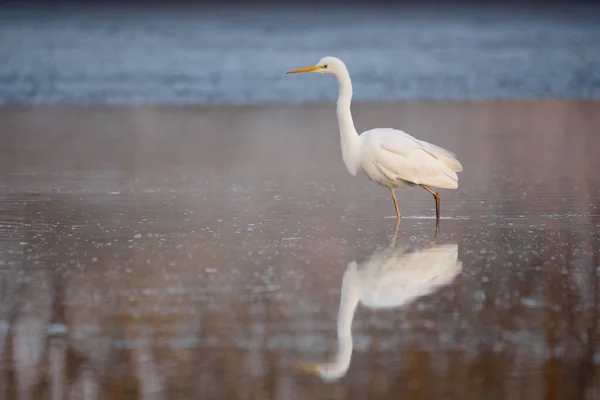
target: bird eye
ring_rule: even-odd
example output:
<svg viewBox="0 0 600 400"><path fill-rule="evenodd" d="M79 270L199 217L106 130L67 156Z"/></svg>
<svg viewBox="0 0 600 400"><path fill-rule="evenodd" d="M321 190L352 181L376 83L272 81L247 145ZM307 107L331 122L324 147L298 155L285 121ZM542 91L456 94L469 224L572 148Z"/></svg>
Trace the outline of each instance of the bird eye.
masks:
<svg viewBox="0 0 600 400"><path fill-rule="evenodd" d="M329 66L326 64L325 63L324 68L327 68Z"/></svg>

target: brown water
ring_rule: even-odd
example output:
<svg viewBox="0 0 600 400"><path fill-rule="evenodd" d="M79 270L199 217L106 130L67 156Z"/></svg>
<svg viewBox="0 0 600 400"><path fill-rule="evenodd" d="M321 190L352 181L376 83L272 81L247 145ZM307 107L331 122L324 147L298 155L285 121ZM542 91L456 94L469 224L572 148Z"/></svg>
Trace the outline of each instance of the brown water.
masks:
<svg viewBox="0 0 600 400"><path fill-rule="evenodd" d="M395 126L455 151L464 165L458 191L441 190L442 218L436 243L433 198L421 188L396 191L404 217L391 250L396 218L389 192L361 176L351 177L342 164L333 105L220 108L3 108L0 113L0 399L532 399L600 399L600 235L600 102L524 102L371 104L354 106L359 131L378 126ZM315 376L313 362L332 362L326 377Z"/></svg>

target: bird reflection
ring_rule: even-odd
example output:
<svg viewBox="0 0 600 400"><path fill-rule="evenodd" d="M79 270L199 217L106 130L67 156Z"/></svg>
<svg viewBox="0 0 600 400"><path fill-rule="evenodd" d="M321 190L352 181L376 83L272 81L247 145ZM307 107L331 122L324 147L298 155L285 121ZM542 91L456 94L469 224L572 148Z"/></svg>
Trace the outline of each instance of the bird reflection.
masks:
<svg viewBox="0 0 600 400"><path fill-rule="evenodd" d="M462 269L462 263L458 258L458 244L436 245L440 225L436 225L435 235L428 244L419 249L412 250L407 247L396 248L395 244L398 224L391 245L383 250L378 250L359 266L355 260L349 263L343 277L337 323L338 351L333 361L322 363L300 363L296 366L300 371L320 376L324 381L334 381L343 377L349 368L353 347L351 327L355 312L359 302L365 307L375 309L391 308L404 306L416 299L431 293L452 281Z"/></svg>

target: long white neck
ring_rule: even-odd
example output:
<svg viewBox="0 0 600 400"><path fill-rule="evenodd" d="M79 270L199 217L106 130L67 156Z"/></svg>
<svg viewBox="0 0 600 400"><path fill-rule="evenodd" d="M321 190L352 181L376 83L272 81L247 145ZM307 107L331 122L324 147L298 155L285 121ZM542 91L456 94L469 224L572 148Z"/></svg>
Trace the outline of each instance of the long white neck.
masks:
<svg viewBox="0 0 600 400"><path fill-rule="evenodd" d="M338 350L334 360L332 362L321 364L318 369L322 378L328 381L333 381L343 377L346 373L350 365L353 348L352 329L352 324L355 312L360 299L360 282L357 273L357 266L356 262L351 262L348 267L343 278L337 324Z"/></svg>
<svg viewBox="0 0 600 400"><path fill-rule="evenodd" d="M357 174L359 167L359 161L360 139L354 125L351 112L351 102L353 91L350 77L348 71L344 69L336 75L339 85L339 93L337 103L337 116L341 139L341 144L343 160L349 172L353 175Z"/></svg>
<svg viewBox="0 0 600 400"><path fill-rule="evenodd" d="M360 281L357 275L357 266L356 262L352 262L348 267L343 279L341 291L340 305L338 313L337 329L338 341L338 348L337 361L345 372L347 370L350 363L353 348L352 331L352 324L355 312L360 299Z"/></svg>

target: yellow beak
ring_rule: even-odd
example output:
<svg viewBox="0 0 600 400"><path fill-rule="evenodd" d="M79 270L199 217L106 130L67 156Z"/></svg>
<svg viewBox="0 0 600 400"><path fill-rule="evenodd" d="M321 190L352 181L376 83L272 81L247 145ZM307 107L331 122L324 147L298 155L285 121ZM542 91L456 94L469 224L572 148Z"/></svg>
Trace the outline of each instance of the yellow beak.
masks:
<svg viewBox="0 0 600 400"><path fill-rule="evenodd" d="M318 374L318 370L317 365L313 363L299 362L300 363L296 363L295 368L297 371L309 374L313 374L316 375Z"/></svg>
<svg viewBox="0 0 600 400"><path fill-rule="evenodd" d="M321 69L325 67L321 65L314 65L314 66L303 68L298 69L287 72L286 74L291 74L309 72L313 72L319 69Z"/></svg>

